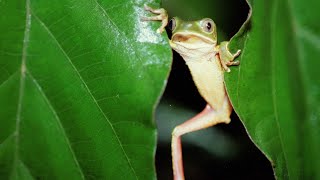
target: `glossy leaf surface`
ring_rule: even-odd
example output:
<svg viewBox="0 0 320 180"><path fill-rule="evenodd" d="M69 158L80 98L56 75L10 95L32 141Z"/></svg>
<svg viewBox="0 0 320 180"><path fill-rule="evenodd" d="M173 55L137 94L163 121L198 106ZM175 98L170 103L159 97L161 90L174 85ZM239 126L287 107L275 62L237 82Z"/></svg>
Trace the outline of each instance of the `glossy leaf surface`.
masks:
<svg viewBox="0 0 320 180"><path fill-rule="evenodd" d="M0 79L0 101L1 105L0 116L0 179L155 179L154 158L156 134L153 118L154 108L163 90L170 66L170 51L165 34L161 35L154 33L159 23L140 22L140 16L147 15L143 9L144 1L126 1L120 0L108 1L64 0L60 1L6 0L0 2Z"/></svg>

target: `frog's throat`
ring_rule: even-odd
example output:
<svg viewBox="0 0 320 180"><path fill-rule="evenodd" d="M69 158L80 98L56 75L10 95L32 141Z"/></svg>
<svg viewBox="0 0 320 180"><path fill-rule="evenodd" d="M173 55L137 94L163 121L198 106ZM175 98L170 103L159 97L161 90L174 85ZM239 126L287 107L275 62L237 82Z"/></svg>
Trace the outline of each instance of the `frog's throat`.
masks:
<svg viewBox="0 0 320 180"><path fill-rule="evenodd" d="M215 56L218 52L214 49L216 49L214 45L200 48L196 48L192 49L188 47L187 47L180 43L176 43L170 40L169 42L172 49L179 53L186 62L193 61L197 61L199 62L206 61L210 60L215 57Z"/></svg>

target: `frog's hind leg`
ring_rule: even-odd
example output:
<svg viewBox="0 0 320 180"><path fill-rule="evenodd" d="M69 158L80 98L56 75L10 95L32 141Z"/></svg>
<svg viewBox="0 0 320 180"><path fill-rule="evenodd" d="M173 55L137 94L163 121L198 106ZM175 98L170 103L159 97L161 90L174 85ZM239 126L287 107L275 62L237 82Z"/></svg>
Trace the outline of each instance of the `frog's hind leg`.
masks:
<svg viewBox="0 0 320 180"><path fill-rule="evenodd" d="M191 132L206 128L220 123L224 123L228 124L230 121L230 116L232 109L232 107L228 99L226 97L226 100L221 110L220 108L219 111L214 110L210 105L207 105L203 111L194 117L190 119L182 124L175 127L172 134L172 140L171 144L172 152L172 163L174 176L174 180L184 180L184 175L182 155L181 138L182 135Z"/></svg>

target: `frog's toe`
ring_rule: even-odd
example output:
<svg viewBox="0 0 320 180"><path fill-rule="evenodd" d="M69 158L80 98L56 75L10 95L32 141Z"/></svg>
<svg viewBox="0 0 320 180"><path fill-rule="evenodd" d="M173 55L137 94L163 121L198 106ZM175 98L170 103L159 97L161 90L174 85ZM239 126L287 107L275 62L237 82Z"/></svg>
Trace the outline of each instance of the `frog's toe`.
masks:
<svg viewBox="0 0 320 180"><path fill-rule="evenodd" d="M152 10L154 9L149 6L145 4L144 5L144 9L147 11L154 11Z"/></svg>
<svg viewBox="0 0 320 180"><path fill-rule="evenodd" d="M160 28L159 28L155 31L159 34L160 34L165 30Z"/></svg>
<svg viewBox="0 0 320 180"><path fill-rule="evenodd" d="M240 49L238 50L237 51L233 56L236 57L240 55L241 51Z"/></svg>
<svg viewBox="0 0 320 180"><path fill-rule="evenodd" d="M240 64L240 61L236 60L238 61L230 61L226 62L226 65L229 66L236 66Z"/></svg>

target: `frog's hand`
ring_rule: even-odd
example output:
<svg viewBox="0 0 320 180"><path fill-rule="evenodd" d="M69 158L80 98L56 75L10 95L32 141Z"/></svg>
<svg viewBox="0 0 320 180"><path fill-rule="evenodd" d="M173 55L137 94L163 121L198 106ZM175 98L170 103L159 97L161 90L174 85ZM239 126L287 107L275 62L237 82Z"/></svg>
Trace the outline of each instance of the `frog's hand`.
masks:
<svg viewBox="0 0 320 180"><path fill-rule="evenodd" d="M228 66L237 65L241 64L240 63L239 61L234 61L235 58L240 55L241 50L239 50L234 54L233 54L229 51L228 46L229 42L228 41L224 41L218 46L219 52L219 56L221 64L225 71L230 72L230 70Z"/></svg>
<svg viewBox="0 0 320 180"><path fill-rule="evenodd" d="M166 26L168 23L168 15L166 10L162 8L158 9L154 9L146 5L144 5L144 9L147 11L149 11L155 14L157 14L156 16L148 17L141 17L141 20L146 21L162 21L162 26L157 29L157 33L160 33L161 34L164 30Z"/></svg>

